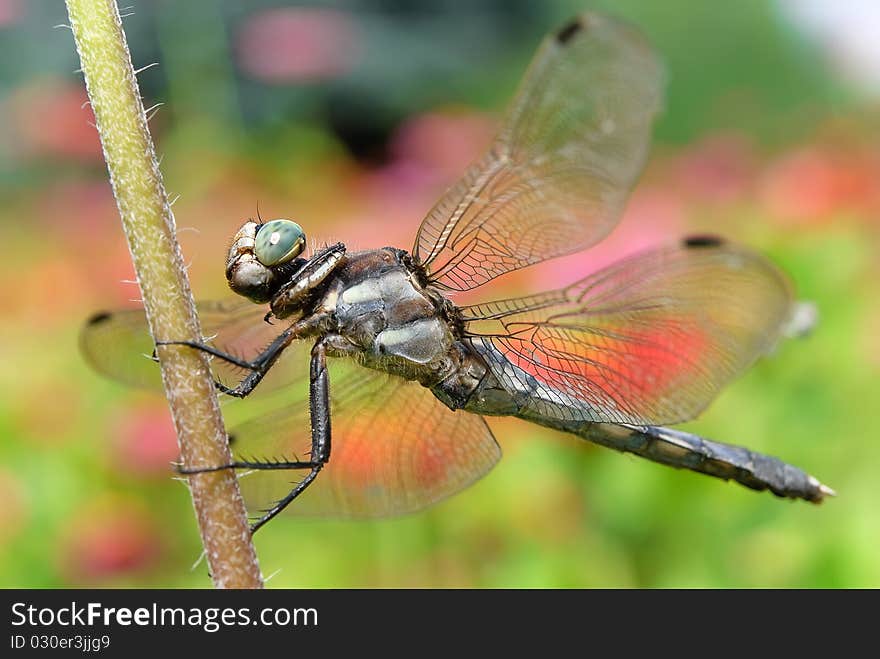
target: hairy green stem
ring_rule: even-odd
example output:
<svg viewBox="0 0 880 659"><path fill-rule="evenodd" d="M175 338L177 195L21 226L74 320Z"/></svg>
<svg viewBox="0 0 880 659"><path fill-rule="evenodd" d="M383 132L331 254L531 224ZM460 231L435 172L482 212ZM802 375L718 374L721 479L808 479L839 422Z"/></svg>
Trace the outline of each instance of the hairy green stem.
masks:
<svg viewBox="0 0 880 659"><path fill-rule="evenodd" d="M158 340L195 340L201 335L170 209L115 0L66 0L71 24L115 196L136 271L152 335ZM158 353L166 393L177 432L183 464L191 468L231 463L226 435L207 359L202 353L177 346L161 346ZM230 469L189 476L193 503L214 585L223 588L262 588L262 579L248 528L246 514L235 476Z"/></svg>

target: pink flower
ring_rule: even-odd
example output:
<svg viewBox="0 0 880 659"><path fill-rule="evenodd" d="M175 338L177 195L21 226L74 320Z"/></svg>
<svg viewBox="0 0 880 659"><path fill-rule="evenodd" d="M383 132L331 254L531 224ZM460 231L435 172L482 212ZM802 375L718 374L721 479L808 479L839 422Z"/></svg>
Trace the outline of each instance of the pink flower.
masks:
<svg viewBox="0 0 880 659"><path fill-rule="evenodd" d="M752 146L746 138L739 135L711 135L682 151L671 163L671 171L673 184L676 190L698 200L719 203L729 203L748 195L754 178L755 162Z"/></svg>
<svg viewBox="0 0 880 659"><path fill-rule="evenodd" d="M349 72L356 62L359 49L358 35L349 16L343 12L325 9L278 8L257 13L246 22L238 34L237 49L239 64L246 73L267 83L281 84L311 81L339 77Z"/></svg>
<svg viewBox="0 0 880 659"><path fill-rule="evenodd" d="M85 89L82 83L45 79L15 91L9 102L9 119L17 148L22 155L29 157L62 157L80 161L100 163L103 159L98 133L94 127L95 118L88 103Z"/></svg>
<svg viewBox="0 0 880 659"><path fill-rule="evenodd" d="M391 150L397 161L403 161L417 165L430 172L434 178L448 184L462 175L469 164L479 157L488 146L495 130L494 122L485 116L467 110L433 112L409 118L396 132L391 142Z"/></svg>
<svg viewBox="0 0 880 659"><path fill-rule="evenodd" d="M175 430L166 404L162 401L150 399L129 405L115 421L111 433L113 440L115 461L119 469L144 476L157 476L166 477L171 474L171 464L178 458L178 448Z"/></svg>
<svg viewBox="0 0 880 659"><path fill-rule="evenodd" d="M58 545L58 557L62 570L72 583L89 583L147 571L157 563L162 551L155 522L140 506L112 495L85 504L62 534L62 539Z"/></svg>
<svg viewBox="0 0 880 659"><path fill-rule="evenodd" d="M25 5L23 0L0 0L0 27L10 26L21 21L25 13Z"/></svg>

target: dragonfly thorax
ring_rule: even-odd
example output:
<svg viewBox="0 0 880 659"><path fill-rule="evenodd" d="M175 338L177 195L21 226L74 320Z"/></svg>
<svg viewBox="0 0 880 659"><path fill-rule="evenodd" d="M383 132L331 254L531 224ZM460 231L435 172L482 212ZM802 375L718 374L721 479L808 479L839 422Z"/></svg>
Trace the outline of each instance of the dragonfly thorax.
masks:
<svg viewBox="0 0 880 659"><path fill-rule="evenodd" d="M453 341L451 329L430 291L422 286L417 275L409 265L402 250L385 248L346 256L346 263L335 273L336 285L329 288L324 300L324 307L332 307L336 330L340 338L354 350L360 352L368 364L383 370L393 369L393 362L400 361L429 368L438 365L446 356Z"/></svg>
<svg viewBox="0 0 880 659"><path fill-rule="evenodd" d="M265 267L266 277L258 269L264 266L252 247L254 241L249 226L245 225L236 238L230 251L226 273L234 290L257 302L268 293L272 317L292 322L300 339L311 337L323 342L331 355L355 357L366 366L432 384L449 370L450 349L454 342L454 324L448 319L450 302L426 285L424 275L405 250L389 247L349 254L341 242L318 250L307 260L298 258L288 263Z"/></svg>

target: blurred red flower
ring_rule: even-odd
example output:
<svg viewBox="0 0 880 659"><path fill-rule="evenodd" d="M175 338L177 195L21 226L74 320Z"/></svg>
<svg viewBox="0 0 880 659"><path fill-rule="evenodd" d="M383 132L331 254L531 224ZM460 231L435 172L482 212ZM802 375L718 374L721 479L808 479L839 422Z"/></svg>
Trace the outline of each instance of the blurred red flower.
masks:
<svg viewBox="0 0 880 659"><path fill-rule="evenodd" d="M733 134L708 136L682 151L670 164L671 174L675 189L697 200L716 203L730 203L748 195L756 174L756 159L751 145L745 137Z"/></svg>
<svg viewBox="0 0 880 659"><path fill-rule="evenodd" d="M0 27L9 26L21 21L25 13L25 5L23 0L0 0Z"/></svg>
<svg viewBox="0 0 880 659"><path fill-rule="evenodd" d="M248 74L267 83L281 84L311 81L339 77L349 72L354 65L359 51L358 36L350 17L343 12L325 9L280 8L257 13L245 22L237 37L237 54L240 67Z"/></svg>
<svg viewBox="0 0 880 659"><path fill-rule="evenodd" d="M869 153L856 148L824 145L815 145L800 148L785 154L769 165L764 175L762 185L762 197L769 210L783 220L795 223L818 223L832 220L834 212L851 211L873 213L877 210L878 194L877 181L880 174L880 161Z"/></svg>
<svg viewBox="0 0 880 659"><path fill-rule="evenodd" d="M142 400L126 406L112 424L111 434L114 450L114 460L117 467L127 472L147 476L158 476L167 477L170 473L170 464L178 458L178 448L175 430L166 404L161 400Z"/></svg>
<svg viewBox="0 0 880 659"><path fill-rule="evenodd" d="M62 533L62 539L58 546L58 558L62 570L72 583L84 583L147 571L157 563L162 552L156 523L142 508L132 502L113 496L98 498L83 506L76 517Z"/></svg>
<svg viewBox="0 0 880 659"><path fill-rule="evenodd" d="M99 138L94 125L95 120L82 83L52 79L43 79L27 86L17 89L7 103L12 136L20 154L26 157L64 157L82 161L101 163L103 159Z"/></svg>
<svg viewBox="0 0 880 659"><path fill-rule="evenodd" d="M400 126L392 139L391 150L396 160L416 164L428 171L434 178L448 184L462 175L469 164L482 154L488 146L495 131L495 123L487 116L467 110L454 110L434 112L414 116Z"/></svg>

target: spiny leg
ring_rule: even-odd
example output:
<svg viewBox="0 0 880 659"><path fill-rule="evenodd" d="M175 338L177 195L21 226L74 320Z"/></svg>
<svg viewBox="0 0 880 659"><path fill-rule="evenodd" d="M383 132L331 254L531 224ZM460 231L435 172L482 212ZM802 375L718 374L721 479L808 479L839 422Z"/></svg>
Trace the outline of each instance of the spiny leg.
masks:
<svg viewBox="0 0 880 659"><path fill-rule="evenodd" d="M311 461L294 461L273 460L269 461L234 461L224 465L208 467L194 468L189 468L181 467L176 470L179 475L190 475L204 473L208 473L231 469L272 470L285 470L310 469L316 464Z"/></svg>
<svg viewBox="0 0 880 659"><path fill-rule="evenodd" d="M329 399L329 376L326 365L326 350L323 342L319 341L312 348L310 367L310 393L309 397L311 430L311 460L312 464L309 474L295 486L293 490L264 513L251 527L252 534L281 512L305 490L315 479L320 471L329 460L331 451L331 423Z"/></svg>
<svg viewBox="0 0 880 659"><path fill-rule="evenodd" d="M178 473L185 475L213 472L228 469L276 470L287 470L308 469L309 473L284 497L267 510L263 514L251 527L252 534L281 512L310 485L330 458L331 440L331 433L329 399L329 377L326 365L326 348L320 340L312 349L310 368L310 394L309 398L311 427L311 440L310 461L236 461L226 465L191 469L183 468L178 469Z"/></svg>
<svg viewBox="0 0 880 659"><path fill-rule="evenodd" d="M234 387L229 387L219 382L215 382L215 386L223 393L234 397L243 398L250 394L262 380L275 363L285 349L298 337L294 327L290 327L276 337L271 344L252 360L244 360L216 348L208 344L192 341L157 341L156 345L184 345L204 352L239 367L251 372Z"/></svg>
<svg viewBox="0 0 880 659"><path fill-rule="evenodd" d="M310 470L303 480L298 483L292 491L268 510L260 512L265 513L249 528L252 534L279 513L303 491L315 478L329 458L329 448L326 455L322 456L315 452L315 442L313 437L311 454L318 457L308 461L285 461L281 460L263 461L235 461L225 465L199 468L178 468L177 472L182 475L190 475L214 472L227 469L272 470ZM329 440L325 443L329 447Z"/></svg>

